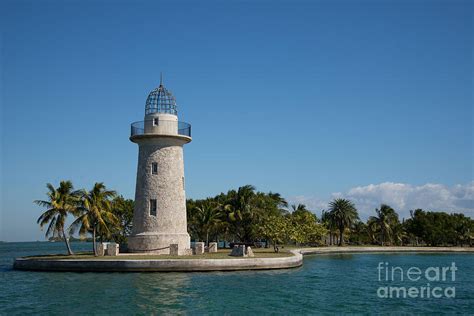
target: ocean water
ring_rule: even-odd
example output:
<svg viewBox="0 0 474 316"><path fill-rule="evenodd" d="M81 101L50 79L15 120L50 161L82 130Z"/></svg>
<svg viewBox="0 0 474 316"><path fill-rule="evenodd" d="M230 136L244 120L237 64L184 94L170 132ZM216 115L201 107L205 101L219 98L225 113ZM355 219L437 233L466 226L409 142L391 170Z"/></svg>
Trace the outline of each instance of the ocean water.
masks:
<svg viewBox="0 0 474 316"><path fill-rule="evenodd" d="M304 265L297 269L265 271L186 273L92 273L36 272L17 271L12 269L13 258L28 255L64 252L64 245L60 243L34 242L30 243L0 243L0 315L29 314L139 314L143 315L158 314L312 314L353 313L435 314L445 313L474 314L474 254L358 254L305 256ZM435 294L442 293L442 297L384 297L383 289L377 294L380 288L387 286L427 288L429 283L430 289L439 287ZM454 281L451 270L446 270L446 279L436 281L436 268L449 267L453 265L457 268ZM422 274L419 281L408 281L406 271L411 267L419 268ZM390 272L387 279L384 270L377 270L379 266L397 267L392 282ZM73 250L89 250L91 245L86 243L73 243ZM425 278L426 269L431 269L428 274L431 281ZM403 282L400 275L401 268L405 272ZM456 297L449 297L454 287ZM443 293L449 288L447 298Z"/></svg>

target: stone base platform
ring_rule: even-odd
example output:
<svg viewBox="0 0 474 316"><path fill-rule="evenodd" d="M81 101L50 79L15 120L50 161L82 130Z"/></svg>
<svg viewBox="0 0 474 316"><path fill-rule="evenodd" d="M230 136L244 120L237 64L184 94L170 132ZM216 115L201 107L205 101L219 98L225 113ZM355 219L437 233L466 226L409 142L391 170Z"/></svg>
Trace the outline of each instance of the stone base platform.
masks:
<svg viewBox="0 0 474 316"><path fill-rule="evenodd" d="M104 260L96 259L55 259L17 258L14 262L14 269L38 271L65 271L88 272L185 272L208 271L227 271L250 270L281 269L298 267L303 264L303 258L299 251L292 251L293 255L287 257L265 258L216 259L123 259L117 258Z"/></svg>

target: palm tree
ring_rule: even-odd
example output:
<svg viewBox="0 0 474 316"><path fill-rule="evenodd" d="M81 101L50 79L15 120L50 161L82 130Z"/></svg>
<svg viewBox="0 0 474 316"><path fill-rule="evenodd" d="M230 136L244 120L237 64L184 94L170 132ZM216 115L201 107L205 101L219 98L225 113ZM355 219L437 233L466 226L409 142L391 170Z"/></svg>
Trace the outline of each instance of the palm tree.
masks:
<svg viewBox="0 0 474 316"><path fill-rule="evenodd" d="M327 228L329 233L329 245L331 245L335 244L336 231L337 227L335 225L334 221L332 221L330 213L324 210L322 212L321 219L320 223Z"/></svg>
<svg viewBox="0 0 474 316"><path fill-rule="evenodd" d="M405 229L404 228L403 223L397 222L392 229L392 234L395 244L398 245L403 246L405 242L408 238L408 235Z"/></svg>
<svg viewBox="0 0 474 316"><path fill-rule="evenodd" d="M300 212L307 211L306 205L304 204L299 204L297 205L293 204L291 205L292 211L293 213L298 212L296 213Z"/></svg>
<svg viewBox="0 0 474 316"><path fill-rule="evenodd" d="M214 205L207 201L201 205L195 207L195 211L193 219L195 226L199 231L201 236L206 238L206 245L209 246L209 234L214 231L221 222L222 213L219 211L221 210L219 205Z"/></svg>
<svg viewBox="0 0 474 316"><path fill-rule="evenodd" d="M288 207L288 202L278 193L269 192L267 196L276 203L278 208L279 208L280 213L284 215L288 213L289 212L285 209Z"/></svg>
<svg viewBox="0 0 474 316"><path fill-rule="evenodd" d="M356 221L353 226L351 231L351 235L350 238L358 244L363 244L366 242L368 235L368 228L366 224L364 222L360 221Z"/></svg>
<svg viewBox="0 0 474 316"><path fill-rule="evenodd" d="M53 185L47 182L47 187L49 191L47 194L48 200L35 200L34 203L48 209L38 218L37 222L41 228L46 224L49 223L48 229L46 231L46 237L50 236L57 237L64 239L69 256L73 254L72 250L69 243L69 239L66 235L64 226L68 214L77 214L78 196L78 191L73 191L73 185L71 181L61 181L59 186L56 190Z"/></svg>
<svg viewBox="0 0 474 316"><path fill-rule="evenodd" d="M370 217L367 221L367 232L371 243L373 244L377 244L377 237L378 225L376 220L374 217Z"/></svg>
<svg viewBox="0 0 474 316"><path fill-rule="evenodd" d="M232 190L228 192L228 201L224 204L223 208L227 215L229 222L232 223L232 231L239 241L246 242L251 241L254 235L255 229L253 224L255 219L257 218L259 214L258 210L255 206L255 199L256 195L254 186L250 185L244 185L246 186L239 187L237 191Z"/></svg>
<svg viewBox="0 0 474 316"><path fill-rule="evenodd" d="M92 231L93 246L94 256L98 255L96 247L96 238L97 234L103 238L111 235L111 226L118 225L118 218L113 214L111 200L116 196L116 192L111 190L107 190L103 183L95 183L91 191L82 190L81 195L81 206L80 208L81 214L71 225L70 230L72 234L78 227L80 235L84 235Z"/></svg>
<svg viewBox="0 0 474 316"><path fill-rule="evenodd" d="M338 198L329 203L329 209L330 219L333 223L339 230L339 246L342 246L343 242L343 236L344 230L352 225L358 218L358 214L356 209L354 205L350 200Z"/></svg>
<svg viewBox="0 0 474 316"><path fill-rule="evenodd" d="M380 232L380 242L383 247L386 240L392 241L392 233L394 228L397 223L399 223L398 216L394 209L389 206L385 204L381 204L380 208L375 210L377 216L373 216L369 218L369 222L375 222Z"/></svg>

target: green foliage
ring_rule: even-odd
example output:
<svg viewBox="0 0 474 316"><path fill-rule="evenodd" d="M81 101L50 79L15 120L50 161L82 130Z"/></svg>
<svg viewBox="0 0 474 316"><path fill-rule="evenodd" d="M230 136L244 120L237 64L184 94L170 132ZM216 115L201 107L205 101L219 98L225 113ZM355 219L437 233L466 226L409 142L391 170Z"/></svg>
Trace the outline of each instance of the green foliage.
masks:
<svg viewBox="0 0 474 316"><path fill-rule="evenodd" d="M47 194L48 200L37 200L33 203L48 209L39 217L38 222L41 227L49 223L46 233L46 237L50 237L49 240L64 240L70 256L72 252L68 239L74 240L73 234L78 231L81 239L86 239L90 233L94 242L98 238L102 241L108 241L113 240L119 243L126 243L126 237L130 235L132 227L134 201L129 199L125 199L121 196L116 196L115 191L107 190L103 183L96 183L91 191L81 190L74 191L71 181L61 181L60 186L56 189L52 184L48 183L47 187L49 191ZM65 226L67 215L72 215L76 218L66 230ZM70 235L65 235L67 229ZM95 253L95 243L93 243Z"/></svg>
<svg viewBox="0 0 474 316"><path fill-rule="evenodd" d="M214 236L220 229L225 230L224 219L225 221L225 214L219 204L211 199L201 200L196 202L191 200L187 202L188 208L188 221L191 222L190 231L191 235L196 237L197 239L206 241L206 245L208 245L210 236Z"/></svg>
<svg viewBox="0 0 474 316"><path fill-rule="evenodd" d="M334 200L329 203L329 212L328 219L331 224L331 226L337 228L339 231L339 247L344 243L344 231L352 226L358 219L358 214L357 210L352 202L346 199L339 198Z"/></svg>
<svg viewBox="0 0 474 316"><path fill-rule="evenodd" d="M262 237L274 244L274 250L277 251L277 245L285 243L288 239L290 233L291 223L288 217L271 215L259 226L259 231Z"/></svg>
<svg viewBox="0 0 474 316"><path fill-rule="evenodd" d="M261 227L270 219L268 218L282 216L287 213L286 207L287 203L278 193L264 193L256 191L255 187L249 185L245 185L235 190L231 190L226 193L222 193L214 197L203 200L187 200L188 229L193 239L206 241L222 239L230 241L251 242L262 239L267 231Z"/></svg>
<svg viewBox="0 0 474 316"><path fill-rule="evenodd" d="M61 181L59 186L56 190L52 184L48 183L47 186L48 190L47 195L47 200L35 200L34 203L47 209L38 219L37 222L41 228L45 225L49 223L46 233L46 237L60 238L65 241L69 256L73 254L69 242L69 236L66 235L64 226L67 216L70 214L76 215L78 213L79 191L73 191L73 185L71 181Z"/></svg>
<svg viewBox="0 0 474 316"><path fill-rule="evenodd" d="M327 244L332 245L336 243L337 228L334 221L331 216L332 216L330 212L324 210L322 211L321 220L321 224L327 229L328 233L328 239Z"/></svg>
<svg viewBox="0 0 474 316"><path fill-rule="evenodd" d="M398 215L394 209L387 205L383 204L379 208L375 210L376 216L369 217L366 224L360 222L356 222L351 229L350 241L358 244L365 244L394 245L401 246L410 244L418 246L420 245L439 246L448 245L457 246L472 245L474 237L474 220L462 214L449 214L445 212L430 212L419 209L410 212L412 217L400 223Z"/></svg>
<svg viewBox="0 0 474 316"><path fill-rule="evenodd" d="M294 208L294 212L289 216L290 222L289 235L289 239L293 241L297 244L320 244L322 237L327 234L327 230L318 222L315 214L307 210L305 206L300 204L298 207Z"/></svg>
<svg viewBox="0 0 474 316"><path fill-rule="evenodd" d="M472 245L474 238L474 220L462 214L424 211L420 209L411 212L411 217L401 223L395 210L383 203L365 223L359 220L357 211L353 203L346 199L336 199L330 202L328 211L322 211L321 221L302 204L291 205L291 213L288 209L288 204L280 194L258 192L252 185L246 185L213 197L201 200L186 200L187 211L188 230L194 240L216 241L221 240L250 243L264 240L266 245L272 243L276 252L279 244L292 243L298 245L318 245L329 238L329 244L343 244L345 238L352 244L428 245L432 246L453 245L459 246ZM71 181L61 181L58 189L48 183L47 200L35 200L34 203L47 209L37 220L41 227L48 225L45 235L53 240L64 240L70 256L72 253L68 237L78 231L82 239L91 234L92 240L113 241L123 244L131 233L133 216L134 201L116 195L115 191L107 190L103 183L96 183L91 191L81 190L75 191ZM67 215L72 215L76 218L68 229L64 227ZM95 243L92 244L96 254Z"/></svg>
<svg viewBox="0 0 474 316"><path fill-rule="evenodd" d="M411 212L411 218L405 221L404 226L406 232L410 240L416 244L425 243L430 246L451 245L463 246L468 244L471 245L474 238L474 220L462 214L448 214L444 212L428 212L418 209Z"/></svg>
<svg viewBox="0 0 474 316"><path fill-rule="evenodd" d="M134 201L130 199L126 199L122 196L117 196L112 200L111 205L111 212L114 214L118 221L115 225L111 225L110 229L112 233L112 239L116 242L124 245L127 241L127 237L131 234L133 221Z"/></svg>
<svg viewBox="0 0 474 316"><path fill-rule="evenodd" d="M400 223L398 217L398 215L393 208L385 204L382 204L379 209L375 210L377 216L373 216L368 219L368 225L371 230L371 236L374 242L376 239L375 235L379 235L379 242L382 246L388 242L390 244L394 243L395 240L398 245L399 238L397 238L401 236L396 236L395 232L397 227Z"/></svg>
<svg viewBox="0 0 474 316"><path fill-rule="evenodd" d="M361 245L368 244L372 243L372 240L369 228L367 224L359 220L358 219L353 225L350 230L349 238L349 242L352 244Z"/></svg>
<svg viewBox="0 0 474 316"><path fill-rule="evenodd" d="M81 191L80 208L79 206L80 214L71 225L70 230L71 234L75 232L78 228L80 236L84 236L88 233L92 232L94 254L97 254L96 247L96 237L98 237L102 240L106 240L112 236L112 227L119 225L118 219L112 211L112 204L111 200L116 196L116 191L107 190L103 183L95 183L91 191L83 190Z"/></svg>
<svg viewBox="0 0 474 316"><path fill-rule="evenodd" d="M304 205L293 206L293 212L289 213L287 209L288 203L277 193L265 193L256 191L254 186L246 185L235 190L231 190L226 193L222 193L214 197L203 200L187 200L188 222L188 229L193 239L206 241L223 239L228 241L251 242L265 240L266 244L272 243L276 251L278 244L290 242L301 244L318 244L326 233L326 229L318 222L316 216L306 209Z"/></svg>

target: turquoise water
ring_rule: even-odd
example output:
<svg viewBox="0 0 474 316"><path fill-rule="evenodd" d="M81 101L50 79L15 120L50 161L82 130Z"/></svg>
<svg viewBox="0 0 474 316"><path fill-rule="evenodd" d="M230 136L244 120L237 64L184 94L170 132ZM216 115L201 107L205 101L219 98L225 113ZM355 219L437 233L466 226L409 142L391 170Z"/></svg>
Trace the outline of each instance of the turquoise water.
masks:
<svg viewBox="0 0 474 316"><path fill-rule="evenodd" d="M200 314L241 314L248 313L277 314L358 313L389 313L406 314L451 313L474 314L474 255L462 254L369 254L305 256L303 267L288 270L211 273L96 273L28 272L11 270L13 257L38 254L64 252L63 243L38 243L0 243L0 314L92 314L159 314L163 313ZM379 298L376 293L379 287L387 285L408 286L427 286L426 278L418 282L406 281L386 282L378 280L379 274L377 268L380 262L388 262L390 266L398 266L405 270L413 266L421 268L450 266L454 261L457 268L455 281L451 281L451 274L448 273L447 281L430 282L430 286L455 287L455 298ZM74 250L90 250L90 243L73 243Z"/></svg>

